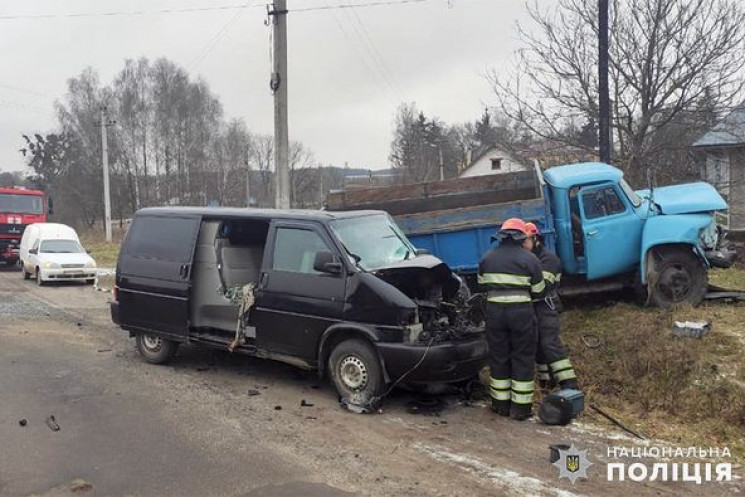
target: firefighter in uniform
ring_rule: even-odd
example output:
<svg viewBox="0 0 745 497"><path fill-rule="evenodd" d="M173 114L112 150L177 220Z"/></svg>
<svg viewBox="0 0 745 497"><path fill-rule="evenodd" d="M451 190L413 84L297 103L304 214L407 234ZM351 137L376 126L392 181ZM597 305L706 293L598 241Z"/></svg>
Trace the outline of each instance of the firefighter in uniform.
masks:
<svg viewBox="0 0 745 497"><path fill-rule="evenodd" d="M490 389L493 408L498 414L520 420L528 419L532 414L532 407L535 373L535 357L537 345L537 323L532 301L543 293L545 286L538 259L531 253L523 248L527 235L524 220L510 219L504 222L496 235L492 238L500 241L500 245L487 252L480 264L478 281L487 288L486 320L487 326L486 333L489 349L491 374Z"/></svg>
<svg viewBox="0 0 745 497"><path fill-rule="evenodd" d="M556 383L563 389L577 389L578 385L575 372L560 338L560 314L562 306L558 293L558 289L561 279L562 265L560 259L544 246L541 234L536 225L532 223L526 223L528 239L528 246L540 261L542 273L546 287L546 291L543 297L534 300L534 306L538 324L538 346L536 358L539 384L543 387L549 387Z"/></svg>

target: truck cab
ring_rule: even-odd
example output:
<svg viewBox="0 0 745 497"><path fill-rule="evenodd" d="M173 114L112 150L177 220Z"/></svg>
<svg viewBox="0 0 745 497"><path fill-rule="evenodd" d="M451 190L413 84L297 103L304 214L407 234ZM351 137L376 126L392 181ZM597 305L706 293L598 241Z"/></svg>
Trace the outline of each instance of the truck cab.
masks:
<svg viewBox="0 0 745 497"><path fill-rule="evenodd" d="M704 297L707 284L707 268L713 265L728 265L727 257L718 257L723 236L715 221L715 212L726 209L726 203L711 185L703 182L671 186L650 190L634 191L624 179L621 171L609 165L600 163L584 163L551 168L544 174L547 209L551 211L556 235L555 248L563 263L566 274L583 276L588 281L610 279L632 285L645 295L645 301L664 306L683 301L696 304Z"/></svg>
<svg viewBox="0 0 745 497"><path fill-rule="evenodd" d="M4 261L8 265L13 265L18 262L20 241L26 227L35 223L43 223L47 221L47 210L43 191L27 189L23 187L12 186L10 187L0 187L0 261Z"/></svg>

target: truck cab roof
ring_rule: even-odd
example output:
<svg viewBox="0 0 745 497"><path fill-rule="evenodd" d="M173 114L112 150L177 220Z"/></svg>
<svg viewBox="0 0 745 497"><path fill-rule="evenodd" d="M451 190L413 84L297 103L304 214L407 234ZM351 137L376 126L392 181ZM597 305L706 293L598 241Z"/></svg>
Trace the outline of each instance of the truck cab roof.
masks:
<svg viewBox="0 0 745 497"><path fill-rule="evenodd" d="M544 175L546 182L555 187L560 188L570 188L576 185L589 182L610 181L617 182L623 177L623 173L618 169L605 163L597 162L587 162L568 165L553 167L546 171Z"/></svg>

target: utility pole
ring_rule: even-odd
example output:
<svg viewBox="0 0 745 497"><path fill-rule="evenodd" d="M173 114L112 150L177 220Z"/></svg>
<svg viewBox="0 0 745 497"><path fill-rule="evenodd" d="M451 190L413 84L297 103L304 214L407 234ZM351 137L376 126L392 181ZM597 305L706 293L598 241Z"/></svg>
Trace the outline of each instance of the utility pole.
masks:
<svg viewBox="0 0 745 497"><path fill-rule="evenodd" d="M439 176L440 181L444 181L445 177L444 176L444 164L443 157L442 144L438 144L439 160Z"/></svg>
<svg viewBox="0 0 745 497"><path fill-rule="evenodd" d="M598 0L598 72L599 94L599 154L601 162L610 163L611 159L610 103L608 76L609 54L609 46L608 21L609 13L608 0Z"/></svg>
<svg viewBox="0 0 745 497"><path fill-rule="evenodd" d="M251 172L249 158L249 153L247 148L246 153L246 176L245 180L246 198L246 207L251 207L250 190L250 176Z"/></svg>
<svg viewBox="0 0 745 497"><path fill-rule="evenodd" d="M105 213L104 220L106 239L107 242L112 242L111 212L110 191L108 157L107 134L107 127L113 124L113 122L109 122L107 116L107 111L106 106L101 105L101 111L100 120L102 143L102 156L104 199L104 203Z"/></svg>
<svg viewBox="0 0 745 497"><path fill-rule="evenodd" d="M272 16L273 26L273 72L269 83L274 95L274 156L276 171L276 198L275 207L279 209L290 209L289 145L288 128L287 56L287 13L286 0L274 0L273 6L268 15Z"/></svg>

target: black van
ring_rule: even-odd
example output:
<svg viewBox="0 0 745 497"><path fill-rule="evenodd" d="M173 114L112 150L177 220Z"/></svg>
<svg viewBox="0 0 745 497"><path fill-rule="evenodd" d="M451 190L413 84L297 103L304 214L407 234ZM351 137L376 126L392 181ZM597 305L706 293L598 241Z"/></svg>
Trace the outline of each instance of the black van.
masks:
<svg viewBox="0 0 745 497"><path fill-rule="evenodd" d="M137 212L120 250L111 312L113 321L134 336L141 356L150 363L163 363L172 357L180 343L193 343L279 360L304 368L329 373L339 394L355 404L379 398L393 383L423 384L461 381L475 376L485 363L487 351L479 296L469 297L467 289L441 260L416 250L386 213L378 211L338 212L176 207L143 209Z"/></svg>

